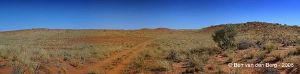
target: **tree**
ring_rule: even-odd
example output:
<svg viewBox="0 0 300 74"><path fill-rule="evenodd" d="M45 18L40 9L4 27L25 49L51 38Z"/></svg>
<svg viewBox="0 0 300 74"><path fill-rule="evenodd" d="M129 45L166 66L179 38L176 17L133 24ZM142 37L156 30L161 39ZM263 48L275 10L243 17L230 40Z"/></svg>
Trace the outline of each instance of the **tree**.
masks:
<svg viewBox="0 0 300 74"><path fill-rule="evenodd" d="M235 36L237 35L237 31L232 27L234 26L227 26L223 29L215 31L216 32L212 35L214 42L216 42L220 48L225 49L231 48L235 46Z"/></svg>

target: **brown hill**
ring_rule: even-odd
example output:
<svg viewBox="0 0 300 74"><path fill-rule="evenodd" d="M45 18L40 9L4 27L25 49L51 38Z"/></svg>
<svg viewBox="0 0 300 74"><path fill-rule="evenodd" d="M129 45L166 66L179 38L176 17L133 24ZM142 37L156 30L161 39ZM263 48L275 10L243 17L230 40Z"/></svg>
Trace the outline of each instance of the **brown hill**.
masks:
<svg viewBox="0 0 300 74"><path fill-rule="evenodd" d="M279 31L277 30L284 31L295 31L300 30L300 27L296 26L298 25L290 26L286 24L273 23L261 22L247 22L245 23L228 24L223 24L212 26L205 28L201 29L204 31L209 31L214 30L212 31L224 28L226 26L233 26L238 30L243 32L254 31L265 31L263 32L268 31L268 32L271 31Z"/></svg>
<svg viewBox="0 0 300 74"><path fill-rule="evenodd" d="M300 27L296 26L291 26L284 24L273 23L261 22L247 22L245 23L229 24L225 24L217 25L201 29L200 31L209 33L213 34L214 32L215 31L223 28L227 26L233 26L238 32L238 37L240 38L244 38L241 40L258 40L265 39L272 40L285 39L289 39L294 40L299 38L298 36L300 33ZM249 39L246 39L247 38Z"/></svg>

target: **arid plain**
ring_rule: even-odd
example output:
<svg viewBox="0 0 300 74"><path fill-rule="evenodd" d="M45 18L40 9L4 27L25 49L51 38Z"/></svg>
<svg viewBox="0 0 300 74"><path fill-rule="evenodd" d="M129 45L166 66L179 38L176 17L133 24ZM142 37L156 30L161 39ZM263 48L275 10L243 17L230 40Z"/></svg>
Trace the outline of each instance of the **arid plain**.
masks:
<svg viewBox="0 0 300 74"><path fill-rule="evenodd" d="M246 22L248 23L228 24L218 25L200 29L191 29L179 30L163 28L151 29L146 28L137 30L105 30L89 29L83 30L61 29L46 29L42 28L25 30L9 31L0 32L0 74L185 74L189 73L196 74L265 74L265 73L296 74L300 74L300 28L297 26L290 26L276 23L256 22ZM220 47L213 37L216 33L216 31L224 29L227 26L232 26L237 32L233 42L235 45L234 47L225 49ZM263 67L259 68L243 67L238 68L227 66L231 63L247 63L251 64L262 63L280 64L285 63L293 67Z"/></svg>

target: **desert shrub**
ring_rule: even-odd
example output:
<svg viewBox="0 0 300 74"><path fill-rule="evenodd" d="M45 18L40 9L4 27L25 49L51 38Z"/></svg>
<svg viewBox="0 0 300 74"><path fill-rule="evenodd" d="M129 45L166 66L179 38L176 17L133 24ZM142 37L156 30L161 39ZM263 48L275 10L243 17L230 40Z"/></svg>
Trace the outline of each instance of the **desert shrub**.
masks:
<svg viewBox="0 0 300 74"><path fill-rule="evenodd" d="M215 31L214 35L212 35L213 39L214 42L217 43L220 48L225 49L231 48L235 46L235 36L237 35L237 31L231 26L228 26L223 29Z"/></svg>
<svg viewBox="0 0 300 74"><path fill-rule="evenodd" d="M270 42L267 42L267 43L263 45L263 50L267 51L268 54L270 52L277 49L275 44Z"/></svg>
<svg viewBox="0 0 300 74"><path fill-rule="evenodd" d="M193 66L195 66L195 68L202 70L203 70L203 65L204 67L207 63L208 58L209 60L209 55L205 54L204 54L200 56L198 55L190 55L190 57L189 64Z"/></svg>
<svg viewBox="0 0 300 74"><path fill-rule="evenodd" d="M176 53L177 52L172 51L167 55L166 59L171 60L169 61L176 62L178 59Z"/></svg>

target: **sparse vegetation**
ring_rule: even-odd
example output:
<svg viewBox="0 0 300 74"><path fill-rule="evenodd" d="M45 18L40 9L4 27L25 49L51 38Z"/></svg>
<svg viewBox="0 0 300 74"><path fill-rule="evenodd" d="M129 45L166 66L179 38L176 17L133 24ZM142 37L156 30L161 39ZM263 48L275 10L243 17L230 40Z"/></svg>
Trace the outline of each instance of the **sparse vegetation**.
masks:
<svg viewBox="0 0 300 74"><path fill-rule="evenodd" d="M248 69L238 68L240 69L234 69L227 67L227 63L233 63L237 62L242 63L283 63L281 62L287 63L291 62L296 64L296 66L300 64L298 59L300 55L299 40L299 27L284 26L280 24L275 24L263 22L247 22L249 23L230 24L214 26L198 30L175 30L164 28L153 29L133 30L62 30L40 29L26 30L7 32L0 32L0 72L9 67L13 68L11 73L21 74L25 72L28 73L38 73L45 70L46 73L48 68L53 68L53 70L58 70L62 73L84 68L87 66L93 65L97 62L111 58L111 55L118 55L119 52L129 51L137 45L149 40L152 40L142 50L134 59L129 59L130 63L123 72L136 74L137 73L164 73L168 74L181 73L202 73L206 74L215 73L242 73L246 70L252 71ZM129 57L134 52L128 52L128 54L120 55L122 57L113 57L117 59L117 61L113 61L108 67L104 66L106 70L94 69L87 69L86 73L91 74L100 74L117 66L119 62L121 62ZM294 72L300 69L294 68L289 69L281 69L295 73Z"/></svg>
<svg viewBox="0 0 300 74"><path fill-rule="evenodd" d="M121 41L119 37L126 35L126 33L130 32L123 31L117 32L119 31L107 31L109 32L94 30L96 31L90 30L80 30L82 31L74 30L52 30L36 29L32 30L25 30L14 32L0 32L0 64L2 60L6 60L9 62L3 64L8 64L6 67L10 66L14 69L12 73L21 73L25 72L30 73L36 73L39 69L40 66L51 65L55 65L66 64L76 68L79 68L84 65L88 63L92 63L108 57L111 52L115 52L121 49L125 49L130 48L138 43L143 40L142 37L137 36L136 40L130 39L126 40L126 38L124 38L123 42L117 42L113 39L118 39ZM104 40L94 40L96 39L88 40L92 38L84 39L87 37L98 37ZM117 34L111 37L105 37L115 34ZM134 36L134 34L130 34L128 35ZM152 37L149 34L148 37ZM145 34L145 39L147 36Z"/></svg>

